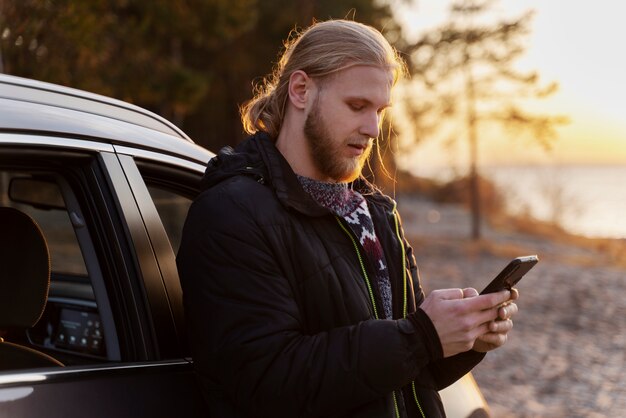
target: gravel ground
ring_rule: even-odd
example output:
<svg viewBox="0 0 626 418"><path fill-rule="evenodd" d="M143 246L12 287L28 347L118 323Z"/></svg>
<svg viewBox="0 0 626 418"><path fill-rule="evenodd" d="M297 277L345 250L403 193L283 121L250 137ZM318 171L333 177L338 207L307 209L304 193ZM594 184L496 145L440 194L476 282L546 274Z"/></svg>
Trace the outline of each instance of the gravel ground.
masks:
<svg viewBox="0 0 626 418"><path fill-rule="evenodd" d="M412 198L398 198L404 228L414 249L426 291L438 288L474 287L479 290L506 265L511 258L518 255L538 254L541 261L518 285L521 296L518 304L520 311L514 321L515 325L506 346L489 354L473 373L491 409L494 418L521 417L626 417L626 386L625 359L626 337L626 269L605 264L603 254L578 246L553 242L526 234L499 232L485 225L484 240L478 243L469 242L469 216L466 210L452 205L444 206Z"/></svg>

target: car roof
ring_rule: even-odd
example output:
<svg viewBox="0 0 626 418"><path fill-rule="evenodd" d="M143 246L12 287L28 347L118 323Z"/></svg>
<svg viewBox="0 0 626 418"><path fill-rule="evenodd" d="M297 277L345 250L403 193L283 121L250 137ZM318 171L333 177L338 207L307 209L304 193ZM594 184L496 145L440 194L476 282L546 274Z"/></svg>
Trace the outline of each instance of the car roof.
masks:
<svg viewBox="0 0 626 418"><path fill-rule="evenodd" d="M19 132L36 132L50 134L65 134L113 144L145 149L181 156L205 163L212 153L196 144L179 128L164 118L141 107L108 97L64 86L4 74L0 74L0 131Z"/></svg>

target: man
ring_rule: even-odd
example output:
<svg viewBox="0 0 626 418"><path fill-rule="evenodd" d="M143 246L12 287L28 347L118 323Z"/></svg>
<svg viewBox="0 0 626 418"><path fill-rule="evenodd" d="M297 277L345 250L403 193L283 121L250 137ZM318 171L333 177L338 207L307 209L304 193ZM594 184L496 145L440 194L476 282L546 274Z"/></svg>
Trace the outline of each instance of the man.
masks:
<svg viewBox="0 0 626 418"><path fill-rule="evenodd" d="M234 149L225 149L209 163L204 180L204 191L191 206L178 258L195 364L212 414L216 417L436 417L445 416L437 391L451 384L480 362L485 352L503 345L518 307L509 301L518 297L507 291L479 297L474 289L437 290L424 297L412 251L405 240L394 202L359 176L374 141L378 136L384 111L391 103L391 89L404 70L401 59L378 31L355 22L338 20L317 23L289 42L273 76L241 112L244 125L253 136Z"/></svg>

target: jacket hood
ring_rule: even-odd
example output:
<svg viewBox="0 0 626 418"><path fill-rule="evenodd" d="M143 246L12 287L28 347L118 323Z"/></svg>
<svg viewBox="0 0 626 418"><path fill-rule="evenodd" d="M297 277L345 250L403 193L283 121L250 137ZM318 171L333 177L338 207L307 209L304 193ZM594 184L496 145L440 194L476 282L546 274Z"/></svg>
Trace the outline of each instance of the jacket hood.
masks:
<svg viewBox="0 0 626 418"><path fill-rule="evenodd" d="M200 186L204 190L208 189L225 180L238 175L245 175L254 177L257 181L262 182L267 175L266 171L261 163L262 161L257 149L250 144L250 140L246 140L234 148L230 146L223 147L208 163Z"/></svg>
<svg viewBox="0 0 626 418"><path fill-rule="evenodd" d="M221 149L216 156L209 161L201 184L203 189L208 189L223 181L235 176L243 175L253 177L257 182L271 186L282 204L310 216L320 216L330 214L329 210L321 206L316 202L305 192L292 168L274 144L274 140L266 133L259 132L245 140L234 148L228 146ZM383 194L372 184L362 177L361 177L354 182L354 189L392 210L395 206L395 202Z"/></svg>

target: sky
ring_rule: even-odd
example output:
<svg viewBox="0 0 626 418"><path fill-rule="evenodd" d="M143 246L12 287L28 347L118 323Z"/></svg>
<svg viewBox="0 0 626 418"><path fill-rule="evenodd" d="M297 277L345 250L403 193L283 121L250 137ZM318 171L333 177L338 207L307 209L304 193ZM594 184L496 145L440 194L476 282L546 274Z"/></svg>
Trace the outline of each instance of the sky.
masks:
<svg viewBox="0 0 626 418"><path fill-rule="evenodd" d="M551 152L547 153L528 141L515 141L501 136L485 138L480 142L480 165L522 165L535 164L556 165L579 164L615 164L626 165L626 56L624 52L626 40L626 3L614 0L585 1L581 0L501 0L495 4L496 15L514 19L530 9L535 11L526 55L518 62L517 68L524 70L537 70L544 84L554 81L559 83L560 89L556 94L537 103L537 109L549 114L567 115L571 123L558 129L558 138ZM413 5L399 10L409 36L416 36L443 23L448 16L449 0L414 0ZM458 167L461 171L467 162L467 153L461 148L455 153L444 152L440 142L431 141L416 148L412 156L405 161L408 165L421 167L424 172L415 174L428 175L428 170L435 170L441 165ZM393 0L402 5L403 0Z"/></svg>

